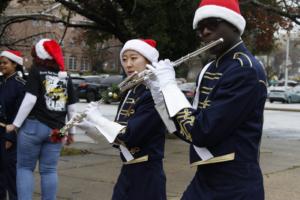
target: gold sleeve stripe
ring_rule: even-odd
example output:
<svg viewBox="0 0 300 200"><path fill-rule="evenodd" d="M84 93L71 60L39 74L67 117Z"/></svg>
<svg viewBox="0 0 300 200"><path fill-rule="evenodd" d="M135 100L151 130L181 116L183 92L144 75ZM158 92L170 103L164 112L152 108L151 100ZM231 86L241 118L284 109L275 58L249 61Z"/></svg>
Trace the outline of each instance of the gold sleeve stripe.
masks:
<svg viewBox="0 0 300 200"><path fill-rule="evenodd" d="M219 77L212 77L205 75L204 78L211 80L217 80L221 78Z"/></svg>
<svg viewBox="0 0 300 200"><path fill-rule="evenodd" d="M205 72L205 74L212 76L222 76L222 73L217 73Z"/></svg>
<svg viewBox="0 0 300 200"><path fill-rule="evenodd" d="M211 88L203 86L203 87L200 88L202 89L210 91L214 88Z"/></svg>
<svg viewBox="0 0 300 200"><path fill-rule="evenodd" d="M199 91L204 94L208 94L211 93L203 90Z"/></svg>

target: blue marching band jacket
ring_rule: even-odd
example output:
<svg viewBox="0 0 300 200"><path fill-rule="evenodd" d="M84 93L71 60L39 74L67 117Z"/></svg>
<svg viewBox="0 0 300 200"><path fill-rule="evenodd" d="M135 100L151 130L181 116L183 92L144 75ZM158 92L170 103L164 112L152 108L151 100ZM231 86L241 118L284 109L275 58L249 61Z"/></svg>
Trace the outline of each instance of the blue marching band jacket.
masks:
<svg viewBox="0 0 300 200"><path fill-rule="evenodd" d="M0 87L0 122L4 124L11 124L13 121L18 111L19 107L22 102L25 92L25 80L20 77L17 73L15 73L9 77L5 79L4 78L4 77L1 78ZM14 142L16 141L16 134L6 133L4 127L0 127L0 132L2 136L3 137L7 140Z"/></svg>
<svg viewBox="0 0 300 200"><path fill-rule="evenodd" d="M263 192L261 171L259 165L259 151L263 125L263 113L265 101L267 96L266 81L265 73L261 65L245 47L242 41L234 46L217 59L210 63L202 74L198 81L196 95L194 102L194 109L190 108L183 109L173 118L178 131L175 134L190 144L190 162L192 166L197 166L197 172L195 177L201 179L193 187L198 187L195 191L199 193L203 192L205 199L234 199L238 199L242 196L235 194L229 197L229 193L225 194L228 188L225 189L226 185L247 185L253 188L257 186L258 196L252 199L261 199ZM214 197L204 195L214 193ZM242 192L234 189L233 192ZM222 192L218 193L219 188Z"/></svg>
<svg viewBox="0 0 300 200"><path fill-rule="evenodd" d="M159 115L154 107L154 103L152 98L151 93L145 86L141 84L130 90L128 92L125 97L120 103L115 121L122 125L125 125L126 127L117 137L118 142L121 143L120 147L121 153L121 157L125 164L129 164L147 161L150 160L161 160L164 156L165 130L165 126L162 121ZM134 159L129 161L126 157L125 153L129 153Z"/></svg>

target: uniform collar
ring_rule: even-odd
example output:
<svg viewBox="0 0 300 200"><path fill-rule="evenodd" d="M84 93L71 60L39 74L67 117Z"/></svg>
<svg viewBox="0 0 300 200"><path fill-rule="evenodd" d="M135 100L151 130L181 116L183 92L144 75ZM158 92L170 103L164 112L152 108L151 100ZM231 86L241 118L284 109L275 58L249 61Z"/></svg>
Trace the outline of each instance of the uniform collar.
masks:
<svg viewBox="0 0 300 200"><path fill-rule="evenodd" d="M16 76L17 74L17 72L14 72L14 73L8 76L9 77L4 77L4 80L5 82L10 79Z"/></svg>
<svg viewBox="0 0 300 200"><path fill-rule="evenodd" d="M239 41L227 50L216 59L216 67L218 67L220 62L222 59L227 57L231 55L235 52L236 52L236 50L244 47L243 41L241 40Z"/></svg>

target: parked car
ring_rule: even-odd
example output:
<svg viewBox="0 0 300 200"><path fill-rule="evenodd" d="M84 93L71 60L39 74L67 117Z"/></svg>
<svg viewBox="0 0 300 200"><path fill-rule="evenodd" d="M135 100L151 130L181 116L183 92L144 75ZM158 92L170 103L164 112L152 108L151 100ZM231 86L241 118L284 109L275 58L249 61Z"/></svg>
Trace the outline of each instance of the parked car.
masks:
<svg viewBox="0 0 300 200"><path fill-rule="evenodd" d="M287 102L286 89L285 87L272 87L274 88L270 88L268 94L268 98L271 104L272 103L275 101L278 101L283 103Z"/></svg>
<svg viewBox="0 0 300 200"><path fill-rule="evenodd" d="M286 88L284 87L277 87L273 89L271 89L268 97L270 102L279 101L283 103L299 103L300 101L300 87L298 84L298 86Z"/></svg>
<svg viewBox="0 0 300 200"><path fill-rule="evenodd" d="M186 82L188 83L183 83L178 85L178 86L190 102L192 103L193 99L195 95L196 84L193 82Z"/></svg>
<svg viewBox="0 0 300 200"><path fill-rule="evenodd" d="M94 75L80 76L84 78L89 82L94 83L101 84L102 81L110 75L108 74L100 74L98 75Z"/></svg>
<svg viewBox="0 0 300 200"><path fill-rule="evenodd" d="M289 97L288 92L300 83L296 82L298 81L288 80L287 82L287 86L285 86L285 81L283 80L278 80L280 81L273 82L271 86L267 88L267 92L268 98L271 103L275 101L278 101L284 103L289 103Z"/></svg>
<svg viewBox="0 0 300 200"><path fill-rule="evenodd" d="M78 98L85 99L88 101L86 102L96 101L100 99L101 98L100 91L100 84L88 81L86 78L80 77L72 77L73 86Z"/></svg>
<svg viewBox="0 0 300 200"><path fill-rule="evenodd" d="M109 87L116 86L125 79L124 78L122 75L109 75L109 76L103 79L100 84L100 93L101 93L107 90Z"/></svg>
<svg viewBox="0 0 300 200"><path fill-rule="evenodd" d="M300 103L300 85L296 86L287 91L287 103Z"/></svg>

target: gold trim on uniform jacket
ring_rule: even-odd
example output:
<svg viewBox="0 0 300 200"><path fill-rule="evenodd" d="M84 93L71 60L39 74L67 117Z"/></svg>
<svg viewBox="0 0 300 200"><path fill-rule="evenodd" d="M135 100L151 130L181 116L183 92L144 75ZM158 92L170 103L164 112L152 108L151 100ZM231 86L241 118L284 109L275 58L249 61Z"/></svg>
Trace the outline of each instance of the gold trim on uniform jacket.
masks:
<svg viewBox="0 0 300 200"><path fill-rule="evenodd" d="M217 163L229 161L234 160L235 156L235 153L231 153L227 154L224 154L226 155L214 157L210 159L204 161L204 160L193 162L195 163L191 163L191 167L194 167L195 166L208 164Z"/></svg>
<svg viewBox="0 0 300 200"><path fill-rule="evenodd" d="M149 157L150 156L147 155L137 158L134 159L126 162L123 162L124 165L126 165L138 163L144 162L148 161Z"/></svg>

